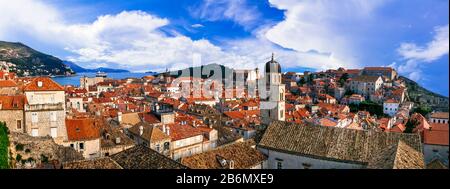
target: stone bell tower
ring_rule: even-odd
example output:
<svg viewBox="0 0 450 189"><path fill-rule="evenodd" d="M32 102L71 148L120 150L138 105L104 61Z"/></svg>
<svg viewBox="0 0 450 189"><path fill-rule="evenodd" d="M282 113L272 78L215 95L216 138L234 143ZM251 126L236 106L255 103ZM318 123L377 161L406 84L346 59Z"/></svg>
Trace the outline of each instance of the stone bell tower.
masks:
<svg viewBox="0 0 450 189"><path fill-rule="evenodd" d="M282 76L281 73L281 67L279 63L274 60L274 54L272 54L271 60L265 64L265 76L266 84L267 98L261 99L260 104L261 118L262 124L267 125L271 122L276 120L283 121L285 120L285 85L281 81Z"/></svg>

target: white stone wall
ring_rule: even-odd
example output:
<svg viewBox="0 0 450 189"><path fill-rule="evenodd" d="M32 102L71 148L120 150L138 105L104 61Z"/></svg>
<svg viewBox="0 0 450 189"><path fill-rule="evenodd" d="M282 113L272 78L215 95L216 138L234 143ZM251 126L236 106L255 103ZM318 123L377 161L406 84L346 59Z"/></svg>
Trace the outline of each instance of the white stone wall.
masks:
<svg viewBox="0 0 450 189"><path fill-rule="evenodd" d="M56 128L57 134L56 138L63 140L67 140L67 133L65 125L65 110L57 110L53 111L26 111L25 114L25 127L26 133L32 136L32 132L36 129L38 133L38 136L51 136L51 128ZM37 115L37 121L35 124L33 121L33 114ZM52 116L56 116L56 119L52 119L55 118Z"/></svg>
<svg viewBox="0 0 450 189"><path fill-rule="evenodd" d="M398 110L399 106L399 104L397 103L383 103L383 113L388 115L391 116L391 117L395 115Z"/></svg>
<svg viewBox="0 0 450 189"><path fill-rule="evenodd" d="M434 118L430 118L430 123L443 123L448 124L448 119L442 119Z"/></svg>
<svg viewBox="0 0 450 189"><path fill-rule="evenodd" d="M0 110L0 121L5 122L6 122L6 126L8 127L9 131L18 132L23 133L25 129L24 113L23 110ZM18 123L16 122L20 122L21 124L21 128L16 128L18 127Z"/></svg>
<svg viewBox="0 0 450 189"><path fill-rule="evenodd" d="M93 159L99 157L100 157L101 153L100 152L100 138L98 138L98 139L82 141L67 141L63 143L63 146L72 147L77 151L82 153L84 158L89 159ZM83 149L80 148L80 144L83 144Z"/></svg>
<svg viewBox="0 0 450 189"><path fill-rule="evenodd" d="M64 104L65 102L65 92L63 91L26 91L25 94L27 98L27 102L29 105L48 104L55 104L60 103Z"/></svg>
<svg viewBox="0 0 450 189"><path fill-rule="evenodd" d="M358 164L342 162L318 159L302 156L284 153L279 152L262 148L258 148L262 153L268 156L268 169L277 169L278 162L282 162L282 169L340 169L361 169L366 167L362 164Z"/></svg>
<svg viewBox="0 0 450 189"><path fill-rule="evenodd" d="M440 145L436 145L424 144L423 146L424 150L424 154L425 162L428 163L435 159L436 158L440 160L448 167L449 151L449 146Z"/></svg>

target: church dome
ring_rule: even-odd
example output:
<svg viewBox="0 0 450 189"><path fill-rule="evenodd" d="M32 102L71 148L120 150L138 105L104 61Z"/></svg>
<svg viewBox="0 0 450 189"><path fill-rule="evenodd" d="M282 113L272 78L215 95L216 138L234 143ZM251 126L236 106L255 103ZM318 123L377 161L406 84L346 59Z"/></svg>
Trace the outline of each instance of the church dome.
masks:
<svg viewBox="0 0 450 189"><path fill-rule="evenodd" d="M276 61L274 60L274 56L272 53L272 59L265 64L265 72L268 73L281 73L281 68L280 64Z"/></svg>

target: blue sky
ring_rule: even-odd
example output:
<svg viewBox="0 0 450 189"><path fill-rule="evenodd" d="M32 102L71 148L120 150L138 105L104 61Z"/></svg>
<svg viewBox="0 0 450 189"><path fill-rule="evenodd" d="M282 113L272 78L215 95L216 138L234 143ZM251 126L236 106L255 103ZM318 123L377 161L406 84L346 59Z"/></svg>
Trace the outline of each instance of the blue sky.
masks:
<svg viewBox="0 0 450 189"><path fill-rule="evenodd" d="M449 78L448 74L449 58L448 0L345 0L341 1L327 0L310 1L292 0L236 0L232 1L220 0L136 0L132 1L114 0L64 0L18 0L0 2L0 40L9 41L19 41L41 51L89 68L102 66L128 69L132 71L164 70L166 68L175 69L192 65L192 54L200 54L203 64L216 62L237 68L247 68L260 67L267 61L273 51L285 70L302 70L306 68L319 70L340 67L357 68L367 66L393 66L403 75L410 77L435 92L448 96Z"/></svg>

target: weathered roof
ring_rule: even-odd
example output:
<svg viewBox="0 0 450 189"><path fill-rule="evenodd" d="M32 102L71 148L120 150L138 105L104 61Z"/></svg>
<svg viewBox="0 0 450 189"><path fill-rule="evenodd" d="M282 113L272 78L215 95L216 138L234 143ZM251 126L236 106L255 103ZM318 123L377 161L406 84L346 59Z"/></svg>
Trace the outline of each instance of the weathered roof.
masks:
<svg viewBox="0 0 450 189"><path fill-rule="evenodd" d="M151 149L141 145L134 147L118 153L111 156L111 158L115 161L122 167L125 169L186 169L187 167L159 153Z"/></svg>
<svg viewBox="0 0 450 189"><path fill-rule="evenodd" d="M17 83L12 80L0 80L0 88L3 87L17 87Z"/></svg>
<svg viewBox="0 0 450 189"><path fill-rule="evenodd" d="M228 162L227 165L222 165L219 160L221 158L227 161L234 161L234 169L248 169L263 162L263 161L268 160L266 156L254 148L252 148L250 143L246 142L239 142L234 144L233 144L210 151L188 157L182 158L181 163L191 168L196 169L229 169Z"/></svg>
<svg viewBox="0 0 450 189"><path fill-rule="evenodd" d="M385 149L381 149L381 151L376 154L374 158L369 161L368 168L383 169L424 169L425 165L424 161L423 154L412 148L404 142L401 139L398 143L388 147Z"/></svg>
<svg viewBox="0 0 450 189"><path fill-rule="evenodd" d="M120 123L134 125L139 123L140 121L141 123L141 117L140 119L139 113L135 112L131 113L126 113L122 114L122 122Z"/></svg>
<svg viewBox="0 0 450 189"><path fill-rule="evenodd" d="M433 118L444 119L448 119L449 117L449 112L434 112L436 113L432 113L430 117Z"/></svg>
<svg viewBox="0 0 450 189"><path fill-rule="evenodd" d="M68 162L63 164L63 169L122 169L122 167L109 157L105 157L107 158L102 158L91 160L84 160L80 161Z"/></svg>
<svg viewBox="0 0 450 189"><path fill-rule="evenodd" d="M427 169L447 169L449 168L438 159L435 159L433 160L429 163L427 165Z"/></svg>
<svg viewBox="0 0 450 189"><path fill-rule="evenodd" d="M333 127L314 126L310 125L290 123L276 121L271 123L264 134L262 139L258 145L260 148L264 148L282 152L307 156L314 158L353 163L367 164L381 150L386 149L390 146L397 144L401 140L403 141L413 149L421 153L422 151L420 136L416 134L391 133L362 130L349 129Z"/></svg>
<svg viewBox="0 0 450 189"><path fill-rule="evenodd" d="M365 82L374 82L378 80L379 76L372 76L360 75L362 76L358 76L354 78L352 78L352 81Z"/></svg>
<svg viewBox="0 0 450 189"><path fill-rule="evenodd" d="M165 133L155 126L146 123L140 122L142 123L139 123L130 128L129 127L129 132L130 132L136 135L140 135L140 128L142 125L143 129L143 133L141 137L148 141L154 142L159 141L166 140L170 140L170 137L167 135Z"/></svg>

